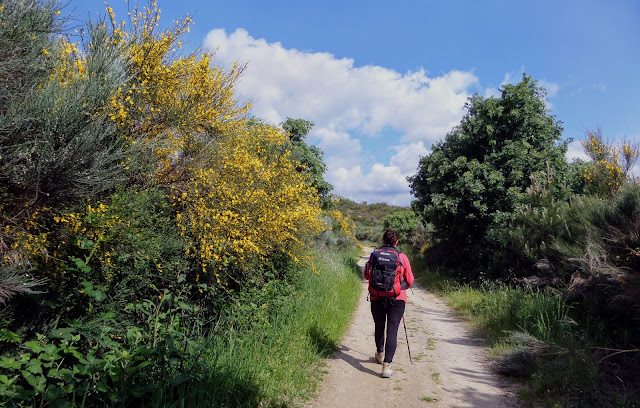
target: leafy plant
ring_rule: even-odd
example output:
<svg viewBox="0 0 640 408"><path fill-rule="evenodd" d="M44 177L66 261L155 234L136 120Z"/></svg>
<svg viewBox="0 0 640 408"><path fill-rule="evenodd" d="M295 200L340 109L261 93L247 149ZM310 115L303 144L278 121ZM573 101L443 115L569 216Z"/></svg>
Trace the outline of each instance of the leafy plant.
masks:
<svg viewBox="0 0 640 408"><path fill-rule="evenodd" d="M126 305L124 312L132 323L124 332L115 332L111 327L116 318L114 312L101 317L106 324L97 332L86 332L85 324L75 324L70 327L53 329L47 336L38 335L36 339L24 343L23 348L27 350L14 357L3 356L0 361L0 396L5 403L30 402L42 401L57 406L69 406L80 401L89 406L108 404L125 404L135 400L150 401L160 388L167 392L179 385L195 381L202 376L207 367L199 358L204 350L206 337L203 332L202 308L192 303L181 293L175 295L166 290L154 300L146 299L139 303ZM83 286L98 302L105 294L92 288L86 281Z"/></svg>

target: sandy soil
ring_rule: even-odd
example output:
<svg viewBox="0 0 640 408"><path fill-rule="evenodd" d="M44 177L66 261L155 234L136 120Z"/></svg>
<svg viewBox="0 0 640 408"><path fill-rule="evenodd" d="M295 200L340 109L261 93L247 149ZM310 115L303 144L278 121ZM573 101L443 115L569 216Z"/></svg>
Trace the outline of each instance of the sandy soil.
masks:
<svg viewBox="0 0 640 408"><path fill-rule="evenodd" d="M363 280L361 299L351 327L341 343L340 348L328 361L327 372L315 400L304 406L310 408L361 407L518 407L519 403L514 395L515 387L502 380L490 371L486 352L481 343L441 300L414 282L413 293L409 290L405 318L413 364L410 363L405 334L402 322L398 334L398 346L392 366L394 374L390 379L381 378L381 367L374 359L375 346L373 336L373 322L367 297L367 283ZM359 263L362 267L372 249L368 249L367 255L362 257Z"/></svg>

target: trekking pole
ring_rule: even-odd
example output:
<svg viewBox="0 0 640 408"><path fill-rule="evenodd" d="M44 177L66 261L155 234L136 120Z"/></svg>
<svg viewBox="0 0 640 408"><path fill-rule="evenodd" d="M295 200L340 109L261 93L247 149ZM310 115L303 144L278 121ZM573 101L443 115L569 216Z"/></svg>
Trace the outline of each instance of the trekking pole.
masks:
<svg viewBox="0 0 640 408"><path fill-rule="evenodd" d="M407 331L405 319L404 313L403 315L403 322L405 333L407 345L410 362L412 364L413 364L411 354L409 345L409 341Z"/></svg>

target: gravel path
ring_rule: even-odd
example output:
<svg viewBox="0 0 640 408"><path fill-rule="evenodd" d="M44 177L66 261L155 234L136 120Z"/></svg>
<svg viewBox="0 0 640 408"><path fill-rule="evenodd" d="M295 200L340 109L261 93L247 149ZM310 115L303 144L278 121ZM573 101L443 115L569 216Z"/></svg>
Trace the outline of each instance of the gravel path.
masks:
<svg viewBox="0 0 640 408"><path fill-rule="evenodd" d="M309 408L364 407L368 408L383 407L409 408L414 407L520 407L514 395L514 386L505 382L489 370L489 362L482 344L439 298L414 283L413 293L409 290L405 316L413 364L410 363L405 334L402 322L398 334L398 346L393 363L394 375L388 379L380 378L381 366L374 361L373 321L367 296L367 283L363 280L361 299L351 327L343 339L339 351L330 357L325 377L315 400L305 405ZM362 267L368 258L369 248L366 255L361 258L359 263Z"/></svg>

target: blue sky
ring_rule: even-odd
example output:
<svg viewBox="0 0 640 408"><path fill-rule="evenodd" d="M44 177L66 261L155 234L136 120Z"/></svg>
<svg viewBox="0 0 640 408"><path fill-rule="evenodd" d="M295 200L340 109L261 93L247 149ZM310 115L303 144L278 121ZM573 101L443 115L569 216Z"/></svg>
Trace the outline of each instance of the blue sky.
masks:
<svg viewBox="0 0 640 408"><path fill-rule="evenodd" d="M158 0L164 25L189 13L195 21L187 38L187 47L217 49L215 62L224 67L237 60L248 64L238 86L237 97L253 101L252 114L277 124L288 117L303 118L316 123L307 141L324 149L328 171L325 178L335 186L335 193L354 200L408 205L411 200L406 176L415 174L420 156L429 153L432 144L444 137L463 117L465 100L476 92L483 96L497 95L500 85L519 82L524 71L548 89L551 112L564 124L564 138L581 139L587 129L601 128L607 139L640 141L640 2L636 0L543 0L527 2L513 0L367 1L274 1L260 0L230 1L190 0L176 1ZM103 0L72 0L67 9L82 21L104 11ZM124 0L109 1L119 18L127 15ZM583 155L579 142L572 143L568 155L571 159ZM637 164L634 174L640 176Z"/></svg>

